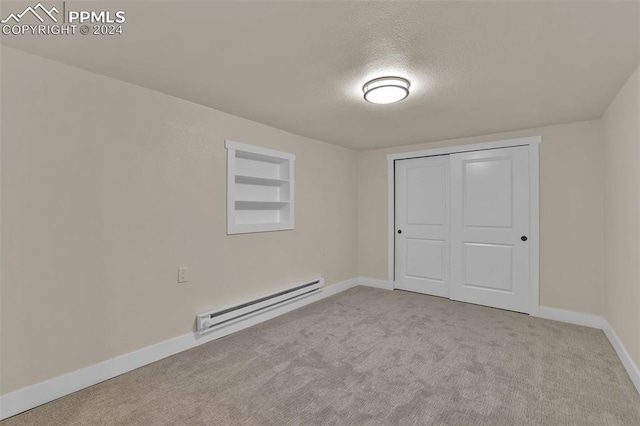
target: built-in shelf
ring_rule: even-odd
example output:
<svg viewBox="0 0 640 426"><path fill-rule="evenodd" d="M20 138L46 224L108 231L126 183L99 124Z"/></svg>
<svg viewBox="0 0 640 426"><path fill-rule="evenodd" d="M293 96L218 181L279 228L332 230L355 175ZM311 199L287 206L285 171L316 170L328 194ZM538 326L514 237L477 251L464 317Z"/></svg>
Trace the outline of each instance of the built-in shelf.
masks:
<svg viewBox="0 0 640 426"><path fill-rule="evenodd" d="M227 225L227 233L231 234L294 229L294 167L295 155L287 153L231 141L226 141L226 147L228 152Z"/></svg>
<svg viewBox="0 0 640 426"><path fill-rule="evenodd" d="M271 201L266 201L244 200L236 200L235 205L236 209L240 209L251 210L269 208L278 209L289 204L289 202Z"/></svg>
<svg viewBox="0 0 640 426"><path fill-rule="evenodd" d="M267 186L280 186L285 184L290 181L287 179L281 179L267 178L254 176L236 175L235 178L235 183L242 184L269 185Z"/></svg>

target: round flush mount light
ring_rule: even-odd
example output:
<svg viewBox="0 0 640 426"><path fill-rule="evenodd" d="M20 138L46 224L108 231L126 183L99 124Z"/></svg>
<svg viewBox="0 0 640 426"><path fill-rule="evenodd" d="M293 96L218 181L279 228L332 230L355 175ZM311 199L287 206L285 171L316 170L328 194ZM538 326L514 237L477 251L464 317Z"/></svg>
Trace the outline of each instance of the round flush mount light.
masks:
<svg viewBox="0 0 640 426"><path fill-rule="evenodd" d="M376 104L388 104L400 101L406 98L409 94L410 82L404 78L398 77L382 77L371 80L363 86L364 98L368 102Z"/></svg>

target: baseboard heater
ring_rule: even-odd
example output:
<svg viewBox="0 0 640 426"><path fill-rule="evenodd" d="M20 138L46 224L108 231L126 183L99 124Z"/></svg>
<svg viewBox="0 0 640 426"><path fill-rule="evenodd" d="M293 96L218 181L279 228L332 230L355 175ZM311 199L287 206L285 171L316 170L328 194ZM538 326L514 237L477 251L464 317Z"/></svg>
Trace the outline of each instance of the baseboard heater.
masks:
<svg viewBox="0 0 640 426"><path fill-rule="evenodd" d="M313 281L303 284L252 300L230 307L203 313L197 315L197 333L203 334L213 330L220 326L267 309L271 309L284 304L313 295L321 291L324 283L323 279L320 278Z"/></svg>

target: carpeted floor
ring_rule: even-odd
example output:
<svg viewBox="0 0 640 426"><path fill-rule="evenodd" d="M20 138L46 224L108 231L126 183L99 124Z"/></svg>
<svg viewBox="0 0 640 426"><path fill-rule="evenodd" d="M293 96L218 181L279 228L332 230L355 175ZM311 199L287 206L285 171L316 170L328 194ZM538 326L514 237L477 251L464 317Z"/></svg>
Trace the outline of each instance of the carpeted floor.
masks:
<svg viewBox="0 0 640 426"><path fill-rule="evenodd" d="M411 293L358 287L257 326L166 359L60 399L2 422L2 426L27 425L91 425L95 424L150 425L221 425L232 424L255 425L365 424L512 425L534 424L555 425L640 425L640 398L602 331Z"/></svg>

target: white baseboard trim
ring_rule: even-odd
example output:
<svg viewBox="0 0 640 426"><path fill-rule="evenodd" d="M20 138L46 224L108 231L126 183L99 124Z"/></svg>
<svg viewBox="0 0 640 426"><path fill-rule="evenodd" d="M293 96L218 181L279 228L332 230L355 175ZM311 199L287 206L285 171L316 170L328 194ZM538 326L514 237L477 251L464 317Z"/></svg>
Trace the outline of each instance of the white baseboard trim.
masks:
<svg viewBox="0 0 640 426"><path fill-rule="evenodd" d="M626 349L606 319L603 318L603 325L602 329L616 352L626 370L638 393L640 393L640 371L633 361Z"/></svg>
<svg viewBox="0 0 640 426"><path fill-rule="evenodd" d="M254 315L246 317L204 335L200 335L194 332L186 334L116 357L45 381L13 392L0 397L0 420L7 418L85 388L194 347L220 338L310 304L352 288L359 284L359 278L354 278L325 287L318 293L269 310L262 311Z"/></svg>
<svg viewBox="0 0 640 426"><path fill-rule="evenodd" d="M603 323L603 317L597 315L566 310L555 308L540 306L536 314L531 314L531 316L563 322L578 325L594 328L602 329Z"/></svg>
<svg viewBox="0 0 640 426"><path fill-rule="evenodd" d="M383 280L365 277L358 277L358 284L362 286L366 286L371 287L387 290L393 290L393 284L387 280Z"/></svg>
<svg viewBox="0 0 640 426"><path fill-rule="evenodd" d="M608 322L604 317L590 314L540 306L537 314L533 316L568 323L594 328L602 330L614 349L628 374L638 393L640 393L640 371L632 359L624 346Z"/></svg>

